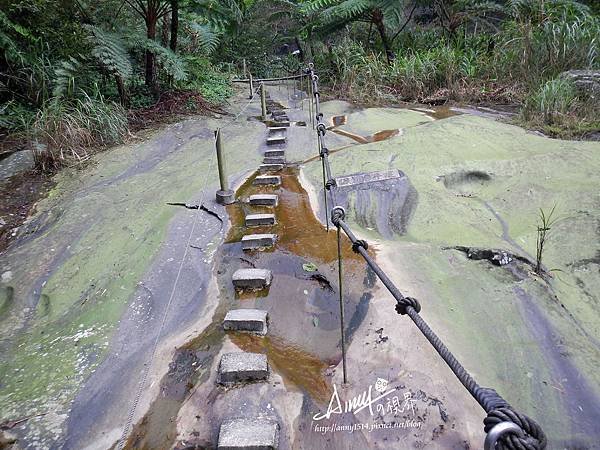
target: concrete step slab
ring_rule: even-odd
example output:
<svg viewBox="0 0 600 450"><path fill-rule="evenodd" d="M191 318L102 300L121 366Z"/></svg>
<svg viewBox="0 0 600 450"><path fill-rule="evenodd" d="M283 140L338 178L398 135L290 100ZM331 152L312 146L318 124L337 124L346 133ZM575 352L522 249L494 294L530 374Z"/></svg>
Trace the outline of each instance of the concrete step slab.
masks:
<svg viewBox="0 0 600 450"><path fill-rule="evenodd" d="M274 149L272 150L267 150L264 152L264 156L267 157L284 157L285 153L285 150L283 149Z"/></svg>
<svg viewBox="0 0 600 450"><path fill-rule="evenodd" d="M241 242L243 250L251 250L263 248L268 248L274 246L277 239L277 234L250 234L242 237Z"/></svg>
<svg viewBox="0 0 600 450"><path fill-rule="evenodd" d="M280 163L266 163L259 166L259 171L262 173L270 172L274 172L282 170L284 166L284 164Z"/></svg>
<svg viewBox="0 0 600 450"><path fill-rule="evenodd" d="M249 196L249 202L251 205L268 206L277 206L278 202L278 195L274 194L257 194Z"/></svg>
<svg viewBox="0 0 600 450"><path fill-rule="evenodd" d="M226 385L235 383L267 380L269 374L269 368L266 355L260 353L240 352L224 353L220 361L218 372L217 383Z"/></svg>
<svg viewBox="0 0 600 450"><path fill-rule="evenodd" d="M223 421L220 427L218 442L218 450L277 450L279 441L279 425L275 421L262 418L251 418L246 417L240 418L227 419Z"/></svg>
<svg viewBox="0 0 600 450"><path fill-rule="evenodd" d="M273 123L274 126L283 127L287 128L288 127L290 126L290 122L288 118L287 120L274 120Z"/></svg>
<svg viewBox="0 0 600 450"><path fill-rule="evenodd" d="M245 331L265 335L267 332L267 320L268 316L267 311L255 309L234 309L236 310L231 310L227 313L223 322L223 327L225 330L236 331Z"/></svg>
<svg viewBox="0 0 600 450"><path fill-rule="evenodd" d="M268 127L268 130L270 134L279 133L286 133L287 131L287 127L281 126L271 126L273 127Z"/></svg>
<svg viewBox="0 0 600 450"><path fill-rule="evenodd" d="M265 269L247 268L249 269L238 269L232 276L232 281L235 288L240 289L262 289L269 286L272 281L272 271Z"/></svg>
<svg viewBox="0 0 600 450"><path fill-rule="evenodd" d="M245 220L246 226L255 226L274 225L275 221L275 215L270 213L259 213L257 214L247 214Z"/></svg>
<svg viewBox="0 0 600 450"><path fill-rule="evenodd" d="M263 161L264 164L285 164L285 158L283 157L265 157Z"/></svg>
<svg viewBox="0 0 600 450"><path fill-rule="evenodd" d="M258 175L253 182L254 185L273 185L277 186L281 185L281 178L280 176L272 175Z"/></svg>
<svg viewBox="0 0 600 450"><path fill-rule="evenodd" d="M272 137L268 137L266 141L267 145L278 145L285 144L286 142L286 136L274 136Z"/></svg>

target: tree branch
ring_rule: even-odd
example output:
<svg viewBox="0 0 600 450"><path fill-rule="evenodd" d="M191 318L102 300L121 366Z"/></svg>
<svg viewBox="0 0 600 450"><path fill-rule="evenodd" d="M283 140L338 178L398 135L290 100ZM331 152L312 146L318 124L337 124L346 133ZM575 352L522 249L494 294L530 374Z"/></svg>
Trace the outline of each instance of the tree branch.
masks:
<svg viewBox="0 0 600 450"><path fill-rule="evenodd" d="M417 1L415 1L414 4L406 21L402 26L393 36L390 41L391 44L397 37L405 28L411 20L416 9L417 5Z"/></svg>

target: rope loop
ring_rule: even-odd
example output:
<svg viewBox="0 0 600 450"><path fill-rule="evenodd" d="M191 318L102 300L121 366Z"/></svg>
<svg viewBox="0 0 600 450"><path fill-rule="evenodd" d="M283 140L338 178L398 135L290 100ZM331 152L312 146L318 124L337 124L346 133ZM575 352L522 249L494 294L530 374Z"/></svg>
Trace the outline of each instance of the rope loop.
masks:
<svg viewBox="0 0 600 450"><path fill-rule="evenodd" d="M324 155L328 155L329 153L329 152L328 148L324 147L322 147L320 152L320 156L323 157Z"/></svg>
<svg viewBox="0 0 600 450"><path fill-rule="evenodd" d="M345 215L346 213L344 208L340 206L336 206L332 209L331 214L331 221L332 221L334 225L339 226L339 221L345 219Z"/></svg>
<svg viewBox="0 0 600 450"><path fill-rule="evenodd" d="M330 179L325 183L325 187L328 191L331 190L332 187L336 187L337 185L335 179Z"/></svg>
<svg viewBox="0 0 600 450"><path fill-rule="evenodd" d="M421 306L417 299L410 297L405 297L400 300L399 298L396 305L395 309L397 313L403 315L407 314L407 308L412 307L418 314L421 310Z"/></svg>
<svg viewBox="0 0 600 450"><path fill-rule="evenodd" d="M356 240L352 245L352 249L355 253L359 253L359 248L361 247L365 249L366 250L368 250L368 243L364 240Z"/></svg>
<svg viewBox="0 0 600 450"><path fill-rule="evenodd" d="M325 125L323 123L319 123L317 126L317 131L323 136L325 135L326 129Z"/></svg>
<svg viewBox="0 0 600 450"><path fill-rule="evenodd" d="M525 433L521 436L515 433L508 433L503 435L499 440L496 446L496 450L544 450L547 445L547 439L543 431L537 422L527 416L516 411L507 405L507 406L494 409L489 412L484 420L484 429L487 434L496 424L503 422L511 422L515 424Z"/></svg>

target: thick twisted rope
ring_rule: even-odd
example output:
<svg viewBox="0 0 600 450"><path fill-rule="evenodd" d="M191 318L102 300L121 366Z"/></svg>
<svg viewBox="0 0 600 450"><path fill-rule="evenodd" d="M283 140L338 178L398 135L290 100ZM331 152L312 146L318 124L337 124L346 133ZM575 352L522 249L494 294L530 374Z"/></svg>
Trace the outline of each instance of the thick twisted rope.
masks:
<svg viewBox="0 0 600 450"><path fill-rule="evenodd" d="M358 240L344 220L346 215L344 208L338 205L331 210L331 220L338 230L342 229L351 241L353 251L362 255L364 259L396 300L395 310L401 315L408 315L463 385L481 406L487 414L484 420L484 430L487 434L497 425L504 422L509 422L518 426L523 433L508 432L501 434L495 445L496 450L544 450L547 445L547 439L542 429L534 420L512 408L494 389L480 386L460 363L453 354L420 316L421 306L418 300L411 297L405 297L368 253L368 244L365 240ZM326 127L322 120L324 115L320 112L318 85L318 79L311 65L306 71L311 79L315 98L319 154L323 162L324 170L323 176L325 192L329 192L335 205L335 190L337 186L331 172L328 156L329 152L324 144L324 138L326 131Z"/></svg>

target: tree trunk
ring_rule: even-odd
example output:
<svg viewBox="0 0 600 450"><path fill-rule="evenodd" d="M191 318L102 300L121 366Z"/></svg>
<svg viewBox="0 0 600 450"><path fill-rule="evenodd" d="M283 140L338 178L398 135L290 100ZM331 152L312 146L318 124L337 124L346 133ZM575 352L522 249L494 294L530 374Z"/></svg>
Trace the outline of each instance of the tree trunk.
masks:
<svg viewBox="0 0 600 450"><path fill-rule="evenodd" d="M383 13L379 10L375 10L372 15L372 21L375 25L379 33L386 55L388 63L391 64L395 58L395 56L391 48L391 45L388 38L383 20Z"/></svg>
<svg viewBox="0 0 600 450"><path fill-rule="evenodd" d="M158 87L156 83L155 62L155 56L153 52L148 49L145 53L145 84L155 95L158 91ZM147 32L147 39L154 41L156 37L156 33L157 17L149 14L146 20Z"/></svg>
<svg viewBox="0 0 600 450"><path fill-rule="evenodd" d="M126 86L122 77L116 74L114 76L117 87L121 105L125 108L129 108L129 100Z"/></svg>
<svg viewBox="0 0 600 450"><path fill-rule="evenodd" d="M179 0L171 0L171 28L170 45L170 49L175 53L177 48L178 28L179 23L178 19Z"/></svg>

